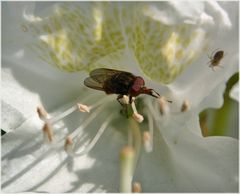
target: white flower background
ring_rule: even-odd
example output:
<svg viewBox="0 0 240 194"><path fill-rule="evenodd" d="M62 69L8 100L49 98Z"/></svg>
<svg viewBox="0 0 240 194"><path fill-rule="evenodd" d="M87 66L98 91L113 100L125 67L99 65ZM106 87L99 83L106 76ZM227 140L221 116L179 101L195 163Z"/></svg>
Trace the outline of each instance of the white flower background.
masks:
<svg viewBox="0 0 240 194"><path fill-rule="evenodd" d="M217 2L213 1L195 2L173 2L130 3L108 2L101 3L79 2L60 3L54 2L2 2L2 129L8 132L2 137L2 192L119 192L119 152L127 143L129 126L126 118L119 114L120 107L113 95L107 97L104 93L86 88L82 83L90 70L100 67L114 68L128 71L144 77L147 86L156 90L162 95L174 102L169 105L170 115L161 116L156 99L142 95L143 114L145 118L144 122L139 124L140 130L148 130L153 120L154 132L153 151L149 153L141 150L133 180L141 183L143 192L238 192L238 140L231 137L218 136L202 137L198 114L206 108L220 108L223 103L223 94L227 81L234 73L238 72L239 10L238 2ZM90 105L103 99L103 103L100 108L87 113L75 112L62 120L54 129L54 142L47 144L43 141L42 129L43 123L36 115L36 107L41 104L54 116L79 102ZM87 127L82 127L77 133L78 138L76 150L82 150L94 136L101 125L111 115L116 116L110 121L106 130L93 149L85 155L71 158L64 150L65 137L89 119L94 118ZM215 71L208 66L209 56L216 49L225 50L225 55L221 62L221 67L215 67ZM190 104L189 111L180 113L182 102L187 99ZM236 97L239 91L234 89L232 96Z"/></svg>

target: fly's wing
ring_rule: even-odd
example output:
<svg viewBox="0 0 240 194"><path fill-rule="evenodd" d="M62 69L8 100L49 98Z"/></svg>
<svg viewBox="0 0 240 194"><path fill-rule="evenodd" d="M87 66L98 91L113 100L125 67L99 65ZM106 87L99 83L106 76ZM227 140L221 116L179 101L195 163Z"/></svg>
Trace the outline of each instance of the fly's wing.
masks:
<svg viewBox="0 0 240 194"><path fill-rule="evenodd" d="M88 87L93 89L100 90L104 91L103 87L103 83L98 82L93 79L90 77L86 78L84 81L84 85Z"/></svg>
<svg viewBox="0 0 240 194"><path fill-rule="evenodd" d="M84 81L85 86L95 89L105 91L104 86L109 82L107 81L113 77L119 77L116 75L119 75L123 73L125 73L129 75L134 76L131 73L118 70L112 69L103 68L99 68L90 72L90 77L86 78ZM117 84L115 83L114 83L115 85ZM122 82L121 80L120 82ZM115 87L114 89L116 89Z"/></svg>
<svg viewBox="0 0 240 194"><path fill-rule="evenodd" d="M112 69L103 68L100 68L96 69L90 72L90 77L97 82L102 83L103 83L109 78L110 78L115 75L123 72L123 71Z"/></svg>

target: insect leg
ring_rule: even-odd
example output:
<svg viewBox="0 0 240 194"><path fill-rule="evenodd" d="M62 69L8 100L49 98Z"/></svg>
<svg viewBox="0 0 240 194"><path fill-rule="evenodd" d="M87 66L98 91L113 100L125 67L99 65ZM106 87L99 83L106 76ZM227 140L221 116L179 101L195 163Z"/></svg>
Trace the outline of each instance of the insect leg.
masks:
<svg viewBox="0 0 240 194"><path fill-rule="evenodd" d="M210 57L207 53L208 58L211 60L212 60L212 54Z"/></svg>
<svg viewBox="0 0 240 194"><path fill-rule="evenodd" d="M156 98L160 97L160 94L157 92L155 90L151 89L151 96L152 96ZM152 93L155 92L156 94ZM156 95L157 94L157 95Z"/></svg>
<svg viewBox="0 0 240 194"><path fill-rule="evenodd" d="M118 94L117 101L122 105L120 106L124 106L124 104L119 100L124 97L123 96L121 93L119 96Z"/></svg>
<svg viewBox="0 0 240 194"><path fill-rule="evenodd" d="M210 61L207 62L206 65L210 64L211 66L212 60L211 58Z"/></svg>
<svg viewBox="0 0 240 194"><path fill-rule="evenodd" d="M220 48L216 48L218 49L213 50L211 54L212 57L215 52L216 54L216 51L220 50Z"/></svg>
<svg viewBox="0 0 240 194"><path fill-rule="evenodd" d="M132 104L132 96L129 96L129 103Z"/></svg>

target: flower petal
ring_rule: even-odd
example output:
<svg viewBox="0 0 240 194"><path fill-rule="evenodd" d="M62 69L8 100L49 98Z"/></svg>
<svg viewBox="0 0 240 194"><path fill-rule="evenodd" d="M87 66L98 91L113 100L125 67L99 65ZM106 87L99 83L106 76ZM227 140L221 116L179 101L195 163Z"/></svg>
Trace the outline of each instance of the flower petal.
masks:
<svg viewBox="0 0 240 194"><path fill-rule="evenodd" d="M229 93L230 97L235 100L239 102L239 82L237 82L232 88Z"/></svg>
<svg viewBox="0 0 240 194"><path fill-rule="evenodd" d="M34 191L37 192L104 192L118 192L118 166L116 165L118 162L118 152L125 143L123 140L122 135L114 130L109 129L105 132L102 140L98 142L98 146L88 154L81 157L71 158L64 151L64 140L58 149L53 146L43 144L43 138L41 132L42 123L37 117L33 117L20 126L16 131L5 134L2 139L2 145L3 149L2 156L2 189L6 192ZM80 143L82 147L89 139L89 132L88 135L82 133L83 142ZM111 138L110 142L104 140ZM89 127L87 131L93 131ZM93 126L97 126L96 122ZM104 174L108 176L103 176Z"/></svg>
<svg viewBox="0 0 240 194"><path fill-rule="evenodd" d="M195 133L198 129L193 129L193 123L197 124L199 129L198 117L192 116L184 125L174 124L179 126L177 130L174 125L174 130L160 125L158 134L155 134L154 148L152 153L142 156L137 172L136 179L141 182L143 190L150 192L230 192L236 192L238 188L238 141L235 139L227 137L209 137L205 138ZM172 134L172 130L177 131Z"/></svg>
<svg viewBox="0 0 240 194"><path fill-rule="evenodd" d="M175 96L176 101L180 103L185 99L189 100L193 106L198 105L204 101L209 96L207 95L211 94L215 95L208 98L213 100L205 101L206 104L202 106L198 106L203 108L210 107L220 107L222 104L222 95L224 91L226 82L234 73L238 71L238 63L239 59L238 54L238 46L237 42L238 36L237 34L238 30L238 20L237 16L238 10L238 5L237 7L234 1L230 4L224 4L221 6L226 7L226 13L230 19L232 23L231 27L227 26L218 33L215 32L215 38L214 38L211 51L210 50L206 53L201 55L202 57L200 58L188 68L170 85L170 89L171 89ZM218 50L224 50L224 57L220 62L219 66L213 67L214 69L208 67L209 60L207 56L212 54L214 55ZM217 91L219 92L215 93L212 91Z"/></svg>

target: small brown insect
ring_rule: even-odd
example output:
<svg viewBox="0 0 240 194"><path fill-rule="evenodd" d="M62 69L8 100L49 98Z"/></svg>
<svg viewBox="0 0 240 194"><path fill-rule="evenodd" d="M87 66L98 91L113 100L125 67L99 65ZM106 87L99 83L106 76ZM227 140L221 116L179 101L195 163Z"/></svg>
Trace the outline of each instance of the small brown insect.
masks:
<svg viewBox="0 0 240 194"><path fill-rule="evenodd" d="M90 72L90 77L87 77L84 81L84 85L90 88L103 91L107 94L118 94L117 100L121 105L120 99L125 95L129 96L129 101L131 104L132 100L132 97L135 97L141 94L145 94L150 95L156 98L160 97L160 96L155 90L145 87L145 83L143 78L139 76L136 76L129 72L122 71L113 69L101 68L94 70Z"/></svg>
<svg viewBox="0 0 240 194"><path fill-rule="evenodd" d="M209 67L211 67L214 71L214 67L218 66L221 67L219 64L220 64L220 62L224 56L224 51L222 50L217 51L216 49L217 53L216 51L214 55L213 53L215 52L213 52L209 58L209 56L207 57L211 60L207 63L209 64L210 63Z"/></svg>

